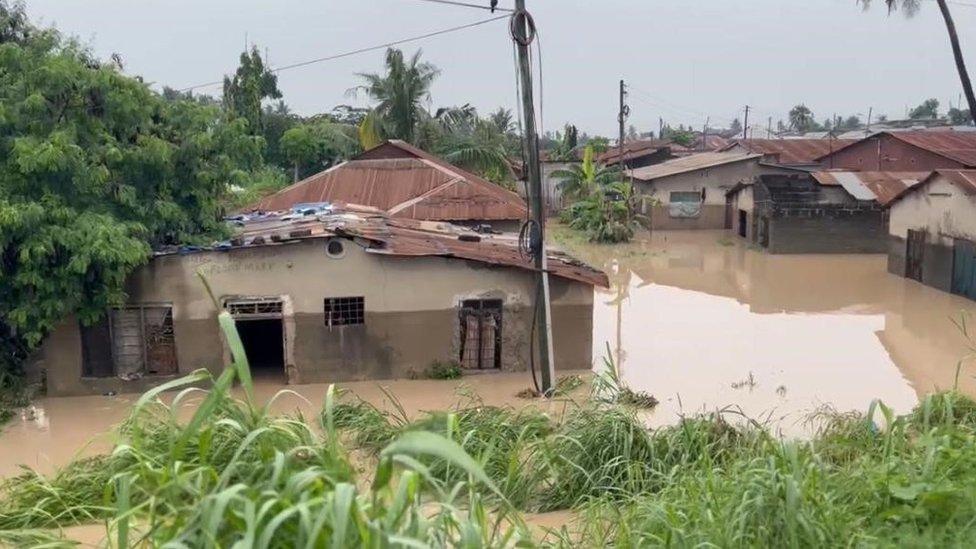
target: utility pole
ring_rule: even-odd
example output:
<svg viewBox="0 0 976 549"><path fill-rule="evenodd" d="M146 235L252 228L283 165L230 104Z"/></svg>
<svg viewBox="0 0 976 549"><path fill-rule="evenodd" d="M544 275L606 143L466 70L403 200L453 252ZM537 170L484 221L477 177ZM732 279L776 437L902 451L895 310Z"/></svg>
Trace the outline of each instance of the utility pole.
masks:
<svg viewBox="0 0 976 549"><path fill-rule="evenodd" d="M749 116L750 106L746 105L745 108L744 120L743 129L743 137L744 139L748 138Z"/></svg>
<svg viewBox="0 0 976 549"><path fill-rule="evenodd" d="M622 175L625 170L624 155L625 123L629 113L629 109L625 103L625 99L626 93L624 79L619 80L619 101L618 120L619 130L618 153L618 159Z"/></svg>
<svg viewBox="0 0 976 549"><path fill-rule="evenodd" d="M702 133L702 137L700 149L701 151L705 151L707 144L707 132L710 120L710 117L706 117L703 127Z"/></svg>
<svg viewBox="0 0 976 549"><path fill-rule="evenodd" d="M659 117L659 126L658 139L663 139L663 128L664 126L663 117Z"/></svg>
<svg viewBox="0 0 976 549"><path fill-rule="evenodd" d="M865 128L865 135L870 135L870 130L872 119L873 110L873 106L869 107L869 111L868 113L867 120Z"/></svg>
<svg viewBox="0 0 976 549"><path fill-rule="evenodd" d="M535 38L535 25L525 7L525 0L515 0L515 11L512 16L511 36L516 46L525 134L523 145L527 167L530 210L534 231L530 231L530 247L532 251L537 281L535 311L536 340L540 362L541 388L544 395L549 397L553 394L555 379L554 356L551 334L552 329L547 257L545 242L545 214L543 206L538 141L535 118L532 77L529 56L529 47Z"/></svg>

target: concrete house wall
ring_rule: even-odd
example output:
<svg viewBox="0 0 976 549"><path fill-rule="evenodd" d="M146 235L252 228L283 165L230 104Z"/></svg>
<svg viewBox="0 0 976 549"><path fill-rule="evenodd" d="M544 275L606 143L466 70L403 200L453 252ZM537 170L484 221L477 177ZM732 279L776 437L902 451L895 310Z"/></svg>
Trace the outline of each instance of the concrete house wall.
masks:
<svg viewBox="0 0 976 549"><path fill-rule="evenodd" d="M905 277L908 230L926 231L926 240L923 253L921 282L947 292L951 290L952 280L954 239L959 238L976 242L976 196L968 195L939 174L931 181L908 193L893 203L889 210L888 272Z"/></svg>
<svg viewBox="0 0 976 549"><path fill-rule="evenodd" d="M646 182L637 180L638 191L647 197L656 200L658 204L652 206L650 201L644 201L643 212L650 217L650 229L655 230L712 229L725 229L726 209L726 193L739 182L749 183L758 175L769 173L790 173L786 171L761 164L758 157L747 160L714 166L662 177ZM700 192L704 189L705 193L700 215L695 218L672 218L669 211L670 193L675 191Z"/></svg>
<svg viewBox="0 0 976 549"><path fill-rule="evenodd" d="M755 214L754 193L754 185L749 185L740 188L730 196L728 198L728 203L731 210L732 221L730 230L736 235L740 235L751 241L755 241L754 218ZM740 212L745 212L745 223L743 224Z"/></svg>
<svg viewBox="0 0 976 549"><path fill-rule="evenodd" d="M867 171L928 171L938 169L960 169L965 167L961 163L912 145L886 134L880 134L851 145L823 158L821 163L825 168Z"/></svg>
<svg viewBox="0 0 976 549"><path fill-rule="evenodd" d="M435 257L402 258L368 253L352 241L344 240L341 258L326 254L327 239L312 239L288 244L248 247L226 252L214 251L158 257L136 272L127 283L128 304L172 304L174 337L180 375L203 367L218 372L229 357L217 324L217 311L196 273L205 274L218 300L244 296L278 297L282 300L285 347L285 379L289 384L395 378L426 370L432 362L458 360L460 345L459 303L465 299L502 299L502 370L527 369L534 283L531 272L469 261ZM46 371L49 395L73 395L120 391L141 391L162 381L156 376L126 382L118 378L83 378L81 331L76 319L67 319L44 341L33 367ZM557 367L577 369L591 367L593 288L589 285L552 276L554 348ZM329 327L325 325L324 298L363 296L365 304L365 324Z"/></svg>

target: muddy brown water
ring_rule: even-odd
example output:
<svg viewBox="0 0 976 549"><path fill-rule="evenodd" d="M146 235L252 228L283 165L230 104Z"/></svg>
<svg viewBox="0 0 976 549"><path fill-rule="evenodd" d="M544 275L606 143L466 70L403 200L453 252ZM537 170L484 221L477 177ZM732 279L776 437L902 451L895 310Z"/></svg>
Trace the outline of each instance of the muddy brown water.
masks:
<svg viewBox="0 0 976 549"><path fill-rule="evenodd" d="M722 232L660 232L624 246L597 246L568 240L562 245L610 273L612 288L596 293L594 319L594 360L599 369L608 343L626 384L657 396L661 405L645 415L650 425L667 425L683 415L732 406L788 435L808 432L804 419L813 411L825 405L840 410L866 410L872 399L879 398L899 412L906 412L927 392L952 386L957 362L967 354L967 342L950 321L964 311L976 314L976 303L886 273L884 256L771 256L748 248L747 244ZM0 477L16 474L22 464L47 474L77 456L107 451L113 444L112 426L123 420L138 395L38 399L35 412L15 419L0 432ZM471 375L460 381L404 380L342 384L365 399L389 407L381 385L396 395L409 415L424 410L445 409L478 394L486 404L524 406L528 402L513 395L530 384L525 373ZM310 417L320 409L328 385L288 386L303 397L283 393L273 407L280 412L301 411ZM976 395L973 363L961 375L961 389ZM285 387L262 381L257 388L259 399L268 399ZM532 403L558 413L565 403Z"/></svg>

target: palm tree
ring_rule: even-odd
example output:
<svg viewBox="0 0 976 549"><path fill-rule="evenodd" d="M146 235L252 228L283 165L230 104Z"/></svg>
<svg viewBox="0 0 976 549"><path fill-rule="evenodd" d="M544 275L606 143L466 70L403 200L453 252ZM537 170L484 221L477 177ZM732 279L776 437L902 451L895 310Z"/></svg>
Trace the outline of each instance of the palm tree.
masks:
<svg viewBox="0 0 976 549"><path fill-rule="evenodd" d="M955 63L962 87L967 100L971 117L976 115L976 98L965 63L955 25L946 0L935 0L939 8L945 24L953 54ZM912 17L918 12L920 5L920 0L884 0L889 12L893 11L900 6L907 17ZM871 0L858 0L865 10L870 7Z"/></svg>
<svg viewBox="0 0 976 549"><path fill-rule="evenodd" d="M517 152L510 134L500 130L497 120L480 118L473 107L467 104L460 107L444 108L438 110L434 118L439 132L433 139L433 148L449 162L479 174L494 182L508 186L514 179L509 158Z"/></svg>
<svg viewBox="0 0 976 549"><path fill-rule="evenodd" d="M422 51L418 50L407 62L401 50L390 48L386 51L385 62L385 74L363 73L357 74L365 83L353 89L365 92L369 97L378 103L373 110L385 137L401 139L415 144L418 133L418 126L429 116L422 103L430 98L430 88L439 71L434 65L420 60Z"/></svg>

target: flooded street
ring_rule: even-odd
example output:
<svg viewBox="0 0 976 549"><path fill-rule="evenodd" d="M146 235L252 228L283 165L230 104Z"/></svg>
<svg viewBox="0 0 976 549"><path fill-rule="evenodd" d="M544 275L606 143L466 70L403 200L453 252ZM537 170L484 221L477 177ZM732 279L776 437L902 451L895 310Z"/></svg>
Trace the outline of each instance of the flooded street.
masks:
<svg viewBox="0 0 976 549"><path fill-rule="evenodd" d="M805 433L804 418L824 405L840 410L866 410L872 399L879 398L899 412L908 411L923 393L953 386L956 364L967 352L967 343L951 320L965 310L976 314L976 303L886 273L884 256L771 256L749 249L745 243L722 232L658 233L625 246L609 247L572 242L565 245L581 258L609 272L612 289L597 291L594 320L594 360L599 368L608 345L619 362L623 380L633 388L649 392L660 400L660 405L647 415L650 425L673 423L680 415L733 406L789 435ZM112 447L111 428L125 417L138 395L38 399L35 417L14 418L0 433L0 477L15 474L20 463L47 473L79 454L100 453ZM341 385L369 401L389 407L380 384L397 396L407 413L447 408L477 393L486 404L523 406L531 402L559 413L566 402L543 404L514 398L517 392L531 385L525 373L474 375L458 381L408 380L348 383ZM283 413L298 410L310 417L320 410L327 384L290 386L308 401L286 392L273 407ZM959 380L964 391L976 395L972 364ZM267 400L284 387L268 383L257 386L260 399Z"/></svg>
<svg viewBox="0 0 976 549"><path fill-rule="evenodd" d="M827 406L840 411L865 410L875 397L902 413L911 409L923 393L952 387L957 364L968 352L967 341L953 322L963 311L976 312L975 303L887 273L884 255L817 255L775 256L748 249L747 243L720 232L662 232L620 248L578 244L567 246L584 259L604 268L610 275L612 288L596 297L594 362L601 363L608 343L614 356L619 357L621 376L632 388L650 392L662 402L647 418L654 426L673 422L678 415L734 406L756 421L767 422L787 435L809 432L803 421L813 412ZM972 363L960 378L960 388L971 394L976 393Z"/></svg>

